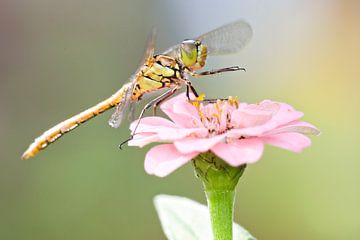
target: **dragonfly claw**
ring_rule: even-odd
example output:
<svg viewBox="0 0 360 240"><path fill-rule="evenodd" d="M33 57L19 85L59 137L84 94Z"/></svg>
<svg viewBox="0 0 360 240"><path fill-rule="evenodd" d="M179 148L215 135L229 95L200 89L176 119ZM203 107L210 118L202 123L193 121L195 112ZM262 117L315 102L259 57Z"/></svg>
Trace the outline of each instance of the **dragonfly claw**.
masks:
<svg viewBox="0 0 360 240"><path fill-rule="evenodd" d="M133 135L131 135L128 139L124 141L120 144L119 145L119 149L123 150L122 149L124 148L122 148L124 144L125 144L131 140L133 139Z"/></svg>

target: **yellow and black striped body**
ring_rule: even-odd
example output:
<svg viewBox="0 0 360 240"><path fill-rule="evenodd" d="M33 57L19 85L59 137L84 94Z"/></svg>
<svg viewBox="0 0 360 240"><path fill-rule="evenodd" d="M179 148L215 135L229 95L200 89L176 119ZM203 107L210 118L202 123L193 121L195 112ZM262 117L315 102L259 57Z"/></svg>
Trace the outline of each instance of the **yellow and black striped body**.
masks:
<svg viewBox="0 0 360 240"><path fill-rule="evenodd" d="M136 74L132 82L126 84L111 97L88 109L56 125L44 133L34 141L24 153L22 157L24 159L28 159L34 156L49 145L65 134L71 131L79 126L83 123L107 110L116 106L122 101L126 101L128 91L131 92L129 101L135 102L139 101L144 94L166 88L177 88L184 84L186 80L186 72L187 72L204 67L207 52L205 46L200 46L194 45L195 54L189 55L184 55L179 58L166 55L159 55L149 56Z"/></svg>
<svg viewBox="0 0 360 240"><path fill-rule="evenodd" d="M164 88L171 88L179 86L183 83L182 70L176 59L169 56L163 55L155 55L154 57L147 59L147 60L135 77L136 81L132 94L131 99L133 101L139 101L144 94Z"/></svg>
<svg viewBox="0 0 360 240"><path fill-rule="evenodd" d="M164 88L171 88L179 86L183 83L182 74L183 70L175 58L164 55L156 55L148 58L144 64L136 74L134 79L135 83L127 83L111 97L88 109L56 125L42 134L42 135L35 139L33 143L29 147L22 156L23 159L28 159L34 156L49 145L65 134L71 131L83 123L107 110L116 106L127 97L125 93L129 90L131 91L130 101L136 102L139 101L144 94ZM133 89L129 89L131 86Z"/></svg>
<svg viewBox="0 0 360 240"><path fill-rule="evenodd" d="M177 61L172 57L164 55L150 56L134 77L135 84L130 83L126 84L117 92L109 98L90 108L56 125L42 134L42 135L34 140L34 141L24 153L22 157L24 159L28 159L34 156L49 145L65 134L71 131L83 123L107 110L116 106L126 97L126 93L130 87L132 87L130 101L136 102L139 101L144 94L164 88L171 88L179 86L183 83L181 71L183 71Z"/></svg>

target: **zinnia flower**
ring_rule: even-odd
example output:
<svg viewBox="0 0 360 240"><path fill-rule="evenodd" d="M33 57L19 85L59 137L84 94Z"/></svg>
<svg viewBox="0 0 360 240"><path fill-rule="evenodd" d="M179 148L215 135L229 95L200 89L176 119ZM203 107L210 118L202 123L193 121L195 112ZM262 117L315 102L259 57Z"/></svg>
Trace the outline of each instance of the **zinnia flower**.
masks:
<svg viewBox="0 0 360 240"><path fill-rule="evenodd" d="M311 140L306 135L310 134L319 135L319 130L311 124L298 120L304 115L287 104L265 100L257 104L239 103L237 99L219 100L215 103L197 102L189 102L183 93L161 104L161 109L171 120L160 117L146 117L141 120L134 137L128 145L141 147L154 142L162 142L167 144L158 145L150 149L145 158L145 169L147 173L162 177L169 174L201 153L210 151L233 167L258 161L262 155L265 143L295 152L300 152L311 144ZM137 120L131 124L130 129L134 130Z"/></svg>

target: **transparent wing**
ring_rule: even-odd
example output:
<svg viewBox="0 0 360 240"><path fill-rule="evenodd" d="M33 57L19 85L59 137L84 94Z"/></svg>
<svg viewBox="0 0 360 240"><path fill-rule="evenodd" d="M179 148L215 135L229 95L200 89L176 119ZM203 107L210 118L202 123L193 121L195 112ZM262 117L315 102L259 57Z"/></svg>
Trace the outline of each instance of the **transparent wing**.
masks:
<svg viewBox="0 0 360 240"><path fill-rule="evenodd" d="M252 29L250 25L246 21L242 20L237 20L237 21L224 25L220 27L202 35L197 38L199 40L205 45L206 45L208 49L208 53L211 55L220 55L225 54L234 53L242 49L248 43L252 36Z"/></svg>
<svg viewBox="0 0 360 240"><path fill-rule="evenodd" d="M130 106L130 114L132 114L134 108L135 103L131 101L131 96L136 80L136 74L140 71L141 67L145 64L146 60L152 57L154 53L155 42L156 34L156 30L154 29L153 28L148 37L146 50L144 55L139 66L134 75L130 79L130 83L132 84L128 84L127 89L126 89L123 97L119 104L117 106L115 111L112 115L108 122L111 127L118 128L121 124Z"/></svg>
<svg viewBox="0 0 360 240"><path fill-rule="evenodd" d="M152 57L153 57L154 53L155 44L156 34L156 30L154 27L148 36L146 48L143 58L142 58L139 66L135 73L137 73L144 64L145 64L146 60Z"/></svg>
<svg viewBox="0 0 360 240"><path fill-rule="evenodd" d="M128 119L131 123L132 122L134 121L136 116L135 115L136 107L136 103L134 102L132 102L128 105L130 105L128 109L129 109L128 112L129 112L128 115Z"/></svg>
<svg viewBox="0 0 360 240"><path fill-rule="evenodd" d="M246 21L242 20L237 20L237 21L224 25L200 36L194 39L200 40L203 44L207 46L209 55L218 55L234 53L242 49L250 40L252 36L252 29L250 25ZM180 44L178 44L166 50L163 54L170 56L177 58Z"/></svg>
<svg viewBox="0 0 360 240"><path fill-rule="evenodd" d="M121 124L123 120L125 115L126 115L127 111L128 108L131 103L131 96L134 84L128 84L128 86L120 102L116 107L115 111L114 112L110 118L108 122L110 126L114 128L118 128Z"/></svg>
<svg viewBox="0 0 360 240"><path fill-rule="evenodd" d="M178 57L178 53L180 45L181 44L178 44L168 49L161 54L166 55L171 57L176 58Z"/></svg>

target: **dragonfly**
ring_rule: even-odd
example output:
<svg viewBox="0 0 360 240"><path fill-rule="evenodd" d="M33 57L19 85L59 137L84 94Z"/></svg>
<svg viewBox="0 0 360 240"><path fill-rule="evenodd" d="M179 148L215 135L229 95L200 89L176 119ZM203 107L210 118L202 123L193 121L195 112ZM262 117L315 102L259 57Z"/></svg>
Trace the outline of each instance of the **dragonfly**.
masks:
<svg viewBox="0 0 360 240"><path fill-rule="evenodd" d="M152 92L161 92L161 94L148 102L143 108L139 116L138 121L129 138L121 144L123 144L132 139L136 132L137 127L146 110L153 108L155 113L156 109L160 104L173 95L182 87L186 86L186 95L190 101L190 93L199 96L189 79L191 77L199 77L216 74L224 72L236 71L245 69L238 66L229 67L208 71L197 72L205 66L208 56L213 56L234 53L244 48L252 36L252 28L245 20L238 20L224 25L195 38L187 39L160 54L154 54L155 44L155 31L153 30L149 37L145 53L141 63L138 68L128 81L116 92L111 96L92 107L58 124L46 131L37 138L33 142L22 155L22 159L26 160L33 157L65 134L73 130L87 121L100 114L112 108L116 108L109 121L109 125L114 128L118 128L121 124L127 112L131 109L146 95Z"/></svg>

